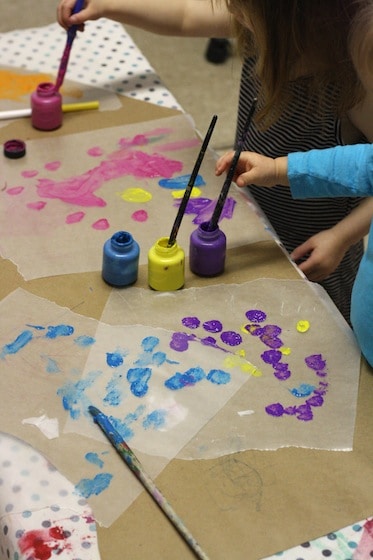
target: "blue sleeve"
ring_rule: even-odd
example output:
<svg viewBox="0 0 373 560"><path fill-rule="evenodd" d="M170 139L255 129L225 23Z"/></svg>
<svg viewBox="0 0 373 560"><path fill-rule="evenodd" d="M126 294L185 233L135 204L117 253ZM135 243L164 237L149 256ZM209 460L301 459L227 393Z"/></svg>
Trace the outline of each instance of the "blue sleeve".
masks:
<svg viewBox="0 0 373 560"><path fill-rule="evenodd" d="M373 196L373 144L356 144L358 145L338 146L333 148L292 153L288 155L288 174L292 195L295 198L333 197L344 196L352 197L359 196Z"/></svg>

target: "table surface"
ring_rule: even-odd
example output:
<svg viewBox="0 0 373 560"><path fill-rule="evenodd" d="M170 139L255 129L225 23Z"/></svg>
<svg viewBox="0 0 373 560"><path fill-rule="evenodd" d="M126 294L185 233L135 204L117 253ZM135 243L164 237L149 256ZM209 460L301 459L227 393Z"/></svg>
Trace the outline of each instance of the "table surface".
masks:
<svg viewBox="0 0 373 560"><path fill-rule="evenodd" d="M354 524L373 514L373 446L371 440L373 429L373 370L362 360L354 445L353 452L322 451L297 448L286 448L275 451L247 451L211 460L193 461L173 460L157 478L157 484L209 556L215 559L260 559ZM145 491L110 528L97 528L101 560L146 559L161 558L165 560L194 558L193 553L166 518L159 511ZM111 289L101 281L100 272L37 279L25 282L11 261L0 259L0 298L4 297L18 287L72 309L79 303L79 313L99 319ZM300 279L297 273L274 240L251 245L249 252L241 248L229 251L224 278L210 279L210 283L239 283L263 277L287 279ZM120 96L121 109L113 111L65 114L63 128L47 133L52 136L125 124L167 117L179 112L140 101ZM27 119L20 119L0 129L1 142L18 137L26 140L45 137L45 133L32 129ZM308 546L287 555L286 559L333 557L319 548L308 556ZM206 281L192 275L186 265L186 282L193 286L206 285ZM147 287L145 267L140 267L138 287ZM87 296L86 284L94 287ZM347 554L343 558L352 558L352 551ZM325 543L317 546L328 550Z"/></svg>

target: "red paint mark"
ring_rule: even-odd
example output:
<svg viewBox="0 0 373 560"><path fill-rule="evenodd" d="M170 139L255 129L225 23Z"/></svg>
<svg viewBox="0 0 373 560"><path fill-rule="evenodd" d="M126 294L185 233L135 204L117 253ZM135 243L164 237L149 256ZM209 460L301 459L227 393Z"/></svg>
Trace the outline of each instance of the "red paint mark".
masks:
<svg viewBox="0 0 373 560"><path fill-rule="evenodd" d="M365 560L370 557L373 550L373 518L369 518L365 523L363 529L363 533L357 548L354 552L353 556L353 560Z"/></svg>
<svg viewBox="0 0 373 560"><path fill-rule="evenodd" d="M52 171L58 170L60 168L61 164L61 162L59 161L52 161L54 162L50 162L44 165L45 169Z"/></svg>
<svg viewBox="0 0 373 560"><path fill-rule="evenodd" d="M175 173L182 171L182 162L171 160L158 154L149 154L137 151L129 152L120 150L110 155L108 160L101 162L99 166L81 175L62 181L55 181L48 179L39 179L37 186L38 195L43 198L50 198L59 199L70 204L89 207L93 206L100 207L106 206L106 202L94 194L105 182L127 175L144 178L152 178L156 177L169 178Z"/></svg>
<svg viewBox="0 0 373 560"><path fill-rule="evenodd" d="M71 224L80 222L84 217L85 216L85 212L79 211L81 212L77 212L67 215L65 221L67 224Z"/></svg>
<svg viewBox="0 0 373 560"><path fill-rule="evenodd" d="M46 206L46 202L42 201L36 201L38 202L30 203L29 203L26 205L29 209L36 210L40 211L41 210Z"/></svg>
<svg viewBox="0 0 373 560"><path fill-rule="evenodd" d="M59 555L65 550L71 549L71 545L67 541L69 533L65 534L62 528L58 527L50 527L52 528L41 530L26 531L18 541L19 548L22 554L28 557L32 557L36 560L48 560L55 554Z"/></svg>
<svg viewBox="0 0 373 560"><path fill-rule="evenodd" d="M97 157L102 156L104 152L103 152L102 148L98 147L93 147L87 150L87 154L93 157Z"/></svg>
<svg viewBox="0 0 373 560"><path fill-rule="evenodd" d="M26 170L22 172L21 175L26 178L31 178L36 176L37 174L38 176L38 171L36 170Z"/></svg>
<svg viewBox="0 0 373 560"><path fill-rule="evenodd" d="M139 222L143 222L147 221L148 217L148 213L144 210L137 210L139 211L135 211L131 216L131 218L135 221Z"/></svg>
<svg viewBox="0 0 373 560"><path fill-rule="evenodd" d="M6 190L6 193L10 195L19 195L22 191L23 193L24 187L20 186L19 186L17 187L13 187Z"/></svg>
<svg viewBox="0 0 373 560"><path fill-rule="evenodd" d="M98 220L92 224L92 228L96 229L97 230L105 230L109 228L110 226L110 225L107 219L103 218Z"/></svg>

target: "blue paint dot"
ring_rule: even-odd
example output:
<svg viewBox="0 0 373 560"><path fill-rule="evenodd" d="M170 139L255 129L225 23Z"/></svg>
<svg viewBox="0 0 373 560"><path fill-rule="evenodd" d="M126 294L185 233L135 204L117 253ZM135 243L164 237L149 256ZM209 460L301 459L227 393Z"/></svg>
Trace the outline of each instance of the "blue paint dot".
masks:
<svg viewBox="0 0 373 560"><path fill-rule="evenodd" d="M47 328L47 332L45 336L45 337L50 339L54 339L61 336L69 336L74 333L74 329L72 326L68 325L61 324L61 325L52 326L48 326Z"/></svg>
<svg viewBox="0 0 373 560"><path fill-rule="evenodd" d="M106 356L106 361L109 366L114 368L118 367L123 364L123 357L120 353L116 352L114 353L107 353Z"/></svg>
<svg viewBox="0 0 373 560"><path fill-rule="evenodd" d="M93 345L95 342L95 338L85 335L81 335L74 339L74 341L78 346L85 347Z"/></svg>
<svg viewBox="0 0 373 560"><path fill-rule="evenodd" d="M207 376L207 380L217 385L223 385L229 383L231 379L231 375L223 370L214 369L209 372Z"/></svg>

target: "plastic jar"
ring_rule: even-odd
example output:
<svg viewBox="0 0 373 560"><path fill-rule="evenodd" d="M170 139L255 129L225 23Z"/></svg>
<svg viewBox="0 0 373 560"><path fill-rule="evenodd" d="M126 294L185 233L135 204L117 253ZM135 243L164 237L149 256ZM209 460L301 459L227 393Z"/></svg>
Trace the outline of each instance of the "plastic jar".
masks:
<svg viewBox="0 0 373 560"><path fill-rule="evenodd" d="M224 271L226 254L226 235L217 227L213 230L209 232L209 222L203 222L197 229L193 231L190 237L189 265L192 272L200 276L210 277L218 275Z"/></svg>
<svg viewBox="0 0 373 560"><path fill-rule="evenodd" d="M32 126L37 129L46 131L56 129L60 127L62 123L62 98L60 93L55 89L55 85L53 83L45 82L39 84L31 96L31 118Z"/></svg>
<svg viewBox="0 0 373 560"><path fill-rule="evenodd" d="M148 253L148 284L152 289L160 291L172 291L177 290L183 287L185 280L185 255L183 249L175 242L171 247L167 247L169 239L168 237L163 237L158 240Z"/></svg>
<svg viewBox="0 0 373 560"><path fill-rule="evenodd" d="M138 268L140 249L138 244L130 233L125 231L118 231L109 239L104 243L103 252L102 277L111 286L122 287L130 285L136 282L138 275Z"/></svg>

